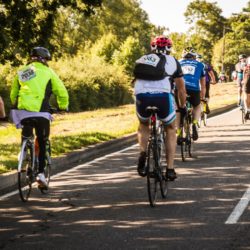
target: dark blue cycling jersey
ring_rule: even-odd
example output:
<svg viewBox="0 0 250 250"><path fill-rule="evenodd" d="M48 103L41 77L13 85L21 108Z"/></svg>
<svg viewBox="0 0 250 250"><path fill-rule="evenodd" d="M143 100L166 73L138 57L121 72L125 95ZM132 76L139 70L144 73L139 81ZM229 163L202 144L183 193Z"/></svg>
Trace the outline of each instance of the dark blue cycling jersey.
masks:
<svg viewBox="0 0 250 250"><path fill-rule="evenodd" d="M195 60L185 59L184 59L180 61L180 62L184 76L185 85L187 90L198 91L200 91L200 79L205 76L205 73L204 64Z"/></svg>

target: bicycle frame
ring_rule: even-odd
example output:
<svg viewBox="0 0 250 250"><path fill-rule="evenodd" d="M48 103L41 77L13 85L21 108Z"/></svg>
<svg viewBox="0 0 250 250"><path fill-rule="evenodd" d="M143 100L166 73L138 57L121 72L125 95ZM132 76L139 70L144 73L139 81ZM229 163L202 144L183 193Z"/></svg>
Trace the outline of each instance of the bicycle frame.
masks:
<svg viewBox="0 0 250 250"><path fill-rule="evenodd" d="M161 124L157 118L157 107L148 107L147 110L151 112L150 123L150 134L148 142L147 153L147 183L150 206L154 208L156 200L158 185L160 187L162 198L166 198L168 190L167 184L167 180L164 176L161 164L161 157L162 143L165 143L164 139L160 141L162 132ZM162 138L164 138L164 135L162 135Z"/></svg>

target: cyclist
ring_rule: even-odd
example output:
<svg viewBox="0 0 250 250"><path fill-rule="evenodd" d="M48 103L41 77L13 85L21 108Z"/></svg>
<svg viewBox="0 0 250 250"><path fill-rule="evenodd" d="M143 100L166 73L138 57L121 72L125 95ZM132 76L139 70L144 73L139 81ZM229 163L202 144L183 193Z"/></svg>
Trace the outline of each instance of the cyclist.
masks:
<svg viewBox="0 0 250 250"><path fill-rule="evenodd" d="M242 83L244 84L244 93L245 91L244 98L244 104L246 108L247 113L246 111L245 119L249 119L250 117L250 58L249 56L246 60L246 66L244 67L243 74L243 79Z"/></svg>
<svg viewBox="0 0 250 250"><path fill-rule="evenodd" d="M30 61L27 65L22 67L17 73L13 81L11 89L10 97L13 107L17 109L12 111L12 118L17 127L22 127L22 138L33 136L33 129L34 127L38 141L39 149L39 167L37 179L38 185L44 188L48 186L44 174L45 161L46 147L46 143L49 137L50 131L50 124L51 116L49 112L50 105L49 101L51 94L55 95L60 110L67 110L68 106L68 93L63 83L52 69L51 70L46 62L52 59L50 53L45 47L35 47L31 50L30 57Z"/></svg>
<svg viewBox="0 0 250 250"><path fill-rule="evenodd" d="M4 102L1 96L0 97L0 121L4 122L7 121L8 121L8 117L6 116Z"/></svg>
<svg viewBox="0 0 250 250"><path fill-rule="evenodd" d="M186 95L183 75L180 64L173 56L169 55L172 47L172 42L168 37L162 36L157 36L151 43L151 49L153 53L156 53L165 57L167 63L164 64L164 71L168 75L159 80L144 80L137 77L135 81L134 93L136 97L136 111L139 121L138 136L138 140L140 148L140 155L138 161L137 171L140 176L144 176L147 174L146 163L146 150L150 132L149 125L149 120L150 114L145 110L147 106L155 106L159 109L158 116L165 126L166 136L166 162L167 160L166 178L172 181L177 178L174 166L174 159L176 148L175 119L176 117L174 101L174 97L172 94L172 85L174 81L179 92L180 106L180 110L184 113L186 109L185 108Z"/></svg>
<svg viewBox="0 0 250 250"><path fill-rule="evenodd" d="M246 56L245 54L241 54L240 56L239 54L239 58L238 56L239 61L235 66L235 70L237 74L236 80L238 87L238 106L241 106L242 100L241 95L242 97L242 92L243 82L242 84L243 78L243 73L246 62Z"/></svg>
<svg viewBox="0 0 250 250"><path fill-rule="evenodd" d="M204 65L196 60L196 54L193 48L189 47L187 47L183 52L182 58L183 56L183 58L180 62L184 76L185 85L187 93L190 97L190 102L193 107L193 122L192 120L193 140L195 141L198 139L198 135L197 126L200 115L201 114L200 101L205 99L205 90L206 92L205 83L205 74ZM177 135L178 134L179 130L178 128L177 131Z"/></svg>
<svg viewBox="0 0 250 250"><path fill-rule="evenodd" d="M196 60L203 63L205 71L206 89L205 97L206 103L206 113L209 114L210 112L209 105L208 105L210 98L210 84L216 84L216 79L213 70L212 66L210 64L203 62L202 61L202 55L198 54L197 53Z"/></svg>

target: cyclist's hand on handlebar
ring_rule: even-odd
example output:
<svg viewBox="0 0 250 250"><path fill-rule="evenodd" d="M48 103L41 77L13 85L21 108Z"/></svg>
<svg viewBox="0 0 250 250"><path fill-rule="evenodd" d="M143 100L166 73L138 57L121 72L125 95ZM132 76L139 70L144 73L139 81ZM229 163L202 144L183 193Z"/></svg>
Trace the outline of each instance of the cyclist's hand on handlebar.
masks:
<svg viewBox="0 0 250 250"><path fill-rule="evenodd" d="M49 110L50 113L53 114L63 113L68 112L68 108L66 109L54 108L56 107L50 107Z"/></svg>

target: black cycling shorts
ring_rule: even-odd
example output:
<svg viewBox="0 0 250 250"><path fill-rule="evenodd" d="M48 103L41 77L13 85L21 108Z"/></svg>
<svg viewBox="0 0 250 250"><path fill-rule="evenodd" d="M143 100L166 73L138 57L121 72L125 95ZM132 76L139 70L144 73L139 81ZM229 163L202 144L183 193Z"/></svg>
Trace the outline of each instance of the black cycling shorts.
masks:
<svg viewBox="0 0 250 250"><path fill-rule="evenodd" d="M187 90L187 95L191 96L190 97L190 102L193 107L195 107L199 105L200 103L200 91L195 91Z"/></svg>

